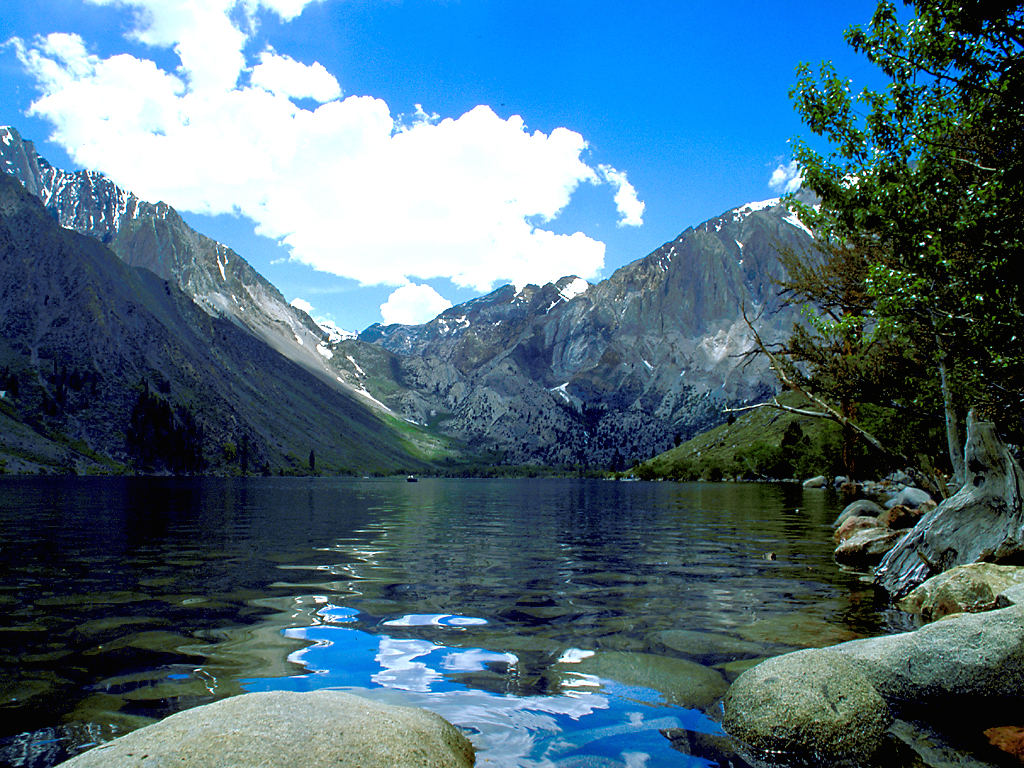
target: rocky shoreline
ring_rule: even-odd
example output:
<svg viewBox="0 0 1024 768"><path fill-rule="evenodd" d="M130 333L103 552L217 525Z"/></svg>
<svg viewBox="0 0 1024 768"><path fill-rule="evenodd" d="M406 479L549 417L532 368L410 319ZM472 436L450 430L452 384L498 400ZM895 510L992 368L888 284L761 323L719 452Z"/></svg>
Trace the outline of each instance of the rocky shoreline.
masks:
<svg viewBox="0 0 1024 768"><path fill-rule="evenodd" d="M1024 764L1024 565L1024 516L1020 507L1024 473L989 423L971 420L966 452L969 474L960 490L937 505L926 493L894 478L873 490L891 491L878 502L863 498L847 506L835 521L836 562L861 572L886 591L897 609L916 616L917 630L781 655L761 663L736 678L722 704L727 750L736 754L732 765L929 766ZM945 747L942 734L952 730L989 750L990 764Z"/></svg>
<svg viewBox="0 0 1024 768"><path fill-rule="evenodd" d="M799 651L767 660L740 675L723 701L723 726L749 764L873 766L894 764L875 755L886 746L892 725L952 719L960 729L978 727L992 743L1008 754L1024 759L1024 742L1019 731L1024 693L1024 568L1014 568L1016 583L998 594L993 604L1007 606L980 613L957 612L910 632L847 642L827 648ZM984 578L973 566L961 567L966 582L973 583ZM965 764L944 759L933 763L923 754L915 765L937 766ZM922 591L936 594L930 586Z"/></svg>

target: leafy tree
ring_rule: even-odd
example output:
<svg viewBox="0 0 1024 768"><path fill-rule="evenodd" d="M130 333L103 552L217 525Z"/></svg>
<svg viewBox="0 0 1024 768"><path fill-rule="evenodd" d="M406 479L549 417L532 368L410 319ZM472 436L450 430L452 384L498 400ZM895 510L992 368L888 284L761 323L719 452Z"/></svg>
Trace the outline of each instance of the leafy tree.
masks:
<svg viewBox="0 0 1024 768"><path fill-rule="evenodd" d="M824 154L798 139L794 152L807 186L822 199L819 211L793 200L803 220L834 244L867 247L865 286L875 305L867 312L872 340L887 337L908 340L933 363L940 383L950 457L958 480L963 481L963 454L958 424L968 399L987 405L991 416L1011 416L1019 428L1024 384L1024 331L1015 264L1022 257L1024 108L1019 94L1024 91L1024 4L974 0L965 2L909 0L914 16L902 20L893 2L880 2L868 28L853 27L846 32L847 43L883 71L890 83L884 93L867 89L855 96L830 63L822 63L816 75L806 63L798 68L798 83L791 92L800 115L811 131L827 139L832 148Z"/></svg>

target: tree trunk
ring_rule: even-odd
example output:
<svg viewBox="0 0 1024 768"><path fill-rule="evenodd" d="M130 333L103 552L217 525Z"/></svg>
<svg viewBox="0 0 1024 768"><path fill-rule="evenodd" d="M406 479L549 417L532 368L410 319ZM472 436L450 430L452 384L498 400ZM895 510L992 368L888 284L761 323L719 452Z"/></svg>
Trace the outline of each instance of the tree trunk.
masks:
<svg viewBox="0 0 1024 768"><path fill-rule="evenodd" d="M958 488L962 488L966 481L966 474L964 458L964 451L960 435L956 411L948 379L948 372L945 359L945 353L940 339L936 336L939 353L938 364L939 368L941 389L943 398L948 451L952 465L955 482Z"/></svg>
<svg viewBox="0 0 1024 768"><path fill-rule="evenodd" d="M968 418L968 437L965 452L966 482L959 491L921 519L912 531L884 557L875 572L875 583L886 589L894 599L900 598L927 579L952 567L975 562L1003 562L1024 563L1024 509L1022 505L1024 490L1024 473L999 437L993 423L977 420L973 411Z"/></svg>

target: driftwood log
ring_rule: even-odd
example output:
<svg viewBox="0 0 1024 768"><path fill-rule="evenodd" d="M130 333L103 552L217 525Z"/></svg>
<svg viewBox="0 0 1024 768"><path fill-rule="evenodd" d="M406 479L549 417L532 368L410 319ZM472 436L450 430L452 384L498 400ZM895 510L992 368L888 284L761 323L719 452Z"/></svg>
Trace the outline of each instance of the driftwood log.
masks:
<svg viewBox="0 0 1024 768"><path fill-rule="evenodd" d="M965 450L966 482L960 490L922 518L911 532L883 558L875 572L875 583L887 590L894 599L898 599L929 578L955 566L978 562L1017 564L1024 563L1024 510L1022 504L1024 473L990 422L979 420L972 411L968 418L968 435Z"/></svg>

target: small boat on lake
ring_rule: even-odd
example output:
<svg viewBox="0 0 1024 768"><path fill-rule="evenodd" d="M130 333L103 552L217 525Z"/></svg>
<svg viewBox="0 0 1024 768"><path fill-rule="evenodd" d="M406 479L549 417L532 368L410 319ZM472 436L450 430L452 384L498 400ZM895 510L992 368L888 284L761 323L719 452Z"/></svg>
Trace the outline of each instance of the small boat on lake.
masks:
<svg viewBox="0 0 1024 768"><path fill-rule="evenodd" d="M407 482L414 483L414 482L418 482L418 479L414 476L416 475L408 475L406 479L407 479Z"/></svg>

